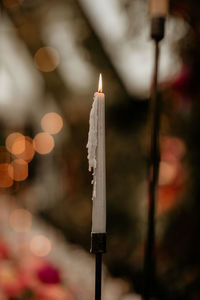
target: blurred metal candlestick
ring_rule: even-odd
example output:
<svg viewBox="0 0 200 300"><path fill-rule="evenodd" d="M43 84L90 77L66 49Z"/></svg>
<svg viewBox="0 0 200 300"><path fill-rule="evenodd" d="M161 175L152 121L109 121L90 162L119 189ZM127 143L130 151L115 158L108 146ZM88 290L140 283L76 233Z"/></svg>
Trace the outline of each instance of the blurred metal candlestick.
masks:
<svg viewBox="0 0 200 300"><path fill-rule="evenodd" d="M158 77L159 55L159 43L164 36L165 17L168 11L168 0L150 0L149 5L150 5L151 25L151 36L154 41L155 45L155 53L154 70L152 88L151 98L150 113L151 140L150 151L150 176L149 183L148 206L148 221L147 236L145 253L144 270L144 291L143 295L145 300L150 300L155 295L156 291L155 282L156 284L156 269L155 246L155 209L157 194L157 187L159 172L160 153L159 150L159 139L160 117L160 103L158 93Z"/></svg>
<svg viewBox="0 0 200 300"><path fill-rule="evenodd" d="M148 221L147 236L145 253L144 270L144 300L150 300L153 295L154 297L155 289L155 266L156 262L155 257L155 209L157 194L157 186L159 171L159 163L160 159L159 150L159 142L160 108L160 103L159 103L157 87L158 73L159 46L157 41L155 42L155 65L152 90L150 115L151 121L151 135L150 158L150 174L148 196Z"/></svg>

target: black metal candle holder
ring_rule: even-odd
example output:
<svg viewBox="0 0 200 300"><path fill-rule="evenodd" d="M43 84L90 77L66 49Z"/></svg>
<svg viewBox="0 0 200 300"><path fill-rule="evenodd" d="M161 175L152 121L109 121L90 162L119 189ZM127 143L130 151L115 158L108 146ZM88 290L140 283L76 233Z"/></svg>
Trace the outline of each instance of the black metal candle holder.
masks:
<svg viewBox="0 0 200 300"><path fill-rule="evenodd" d="M146 244L144 266L144 287L143 300L151 300L155 293L156 270L155 249L155 209L159 168L160 157L159 144L160 115L160 104L158 90L158 77L159 55L159 43L163 38L164 36L165 18L160 17L156 17L151 19L151 36L154 41L155 45L155 51L154 72L153 77L151 98L150 109L150 119L151 133L150 156L150 175L148 195L148 224Z"/></svg>
<svg viewBox="0 0 200 300"><path fill-rule="evenodd" d="M106 254L106 233L92 233L91 236L91 248L90 252L96 255L96 259L95 282L95 300L101 300L101 288L102 270L102 256L105 252Z"/></svg>

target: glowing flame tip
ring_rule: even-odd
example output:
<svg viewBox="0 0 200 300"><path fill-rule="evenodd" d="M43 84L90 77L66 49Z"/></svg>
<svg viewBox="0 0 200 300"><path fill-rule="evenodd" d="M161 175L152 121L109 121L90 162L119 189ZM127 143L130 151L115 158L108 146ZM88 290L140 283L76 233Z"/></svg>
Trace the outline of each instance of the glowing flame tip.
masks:
<svg viewBox="0 0 200 300"><path fill-rule="evenodd" d="M103 89L102 88L102 74L100 73L99 79L98 92L101 93L102 93Z"/></svg>

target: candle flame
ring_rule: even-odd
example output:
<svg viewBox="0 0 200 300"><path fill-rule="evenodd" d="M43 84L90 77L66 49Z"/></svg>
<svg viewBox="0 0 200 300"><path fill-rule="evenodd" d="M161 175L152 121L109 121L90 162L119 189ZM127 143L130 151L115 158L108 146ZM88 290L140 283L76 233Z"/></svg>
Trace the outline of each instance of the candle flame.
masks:
<svg viewBox="0 0 200 300"><path fill-rule="evenodd" d="M102 74L100 73L99 79L98 92L101 93L102 93L103 90L102 85Z"/></svg>

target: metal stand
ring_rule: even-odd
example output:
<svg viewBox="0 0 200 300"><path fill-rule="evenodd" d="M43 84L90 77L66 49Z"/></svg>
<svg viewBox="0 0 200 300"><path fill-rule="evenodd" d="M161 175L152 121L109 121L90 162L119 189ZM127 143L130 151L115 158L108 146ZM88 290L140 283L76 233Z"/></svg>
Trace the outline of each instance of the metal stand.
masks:
<svg viewBox="0 0 200 300"><path fill-rule="evenodd" d="M102 256L106 251L106 233L92 233L91 236L91 250L90 252L95 254L96 256L96 261L95 280L95 300L101 300L101 288L102 270Z"/></svg>
<svg viewBox="0 0 200 300"><path fill-rule="evenodd" d="M155 263L156 265L155 256L155 208L157 187L159 168L160 155L159 150L159 139L160 117L160 103L158 97L158 76L159 54L159 43L162 39L164 35L164 18L153 18L152 21L152 28L151 35L155 43L155 59L153 79L151 99L150 115L151 135L150 158L150 178L149 182L148 213L148 225L146 245L145 253L144 270L144 287L143 300L150 300L155 294Z"/></svg>
<svg viewBox="0 0 200 300"><path fill-rule="evenodd" d="M96 254L96 262L95 279L95 300L101 300L101 286L102 270L102 254Z"/></svg>

